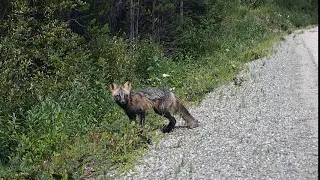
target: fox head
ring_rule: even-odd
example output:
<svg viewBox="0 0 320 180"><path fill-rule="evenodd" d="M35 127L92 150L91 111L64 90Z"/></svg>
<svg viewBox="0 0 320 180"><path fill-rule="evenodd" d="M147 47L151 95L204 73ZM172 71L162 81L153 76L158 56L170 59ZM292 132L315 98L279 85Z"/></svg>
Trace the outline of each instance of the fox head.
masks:
<svg viewBox="0 0 320 180"><path fill-rule="evenodd" d="M114 83L110 84L110 89L111 93L114 98L115 101L120 105L126 105L128 103L129 99L129 97L131 89L131 85L130 81L127 81L127 82L122 85L124 86L118 86L118 85Z"/></svg>

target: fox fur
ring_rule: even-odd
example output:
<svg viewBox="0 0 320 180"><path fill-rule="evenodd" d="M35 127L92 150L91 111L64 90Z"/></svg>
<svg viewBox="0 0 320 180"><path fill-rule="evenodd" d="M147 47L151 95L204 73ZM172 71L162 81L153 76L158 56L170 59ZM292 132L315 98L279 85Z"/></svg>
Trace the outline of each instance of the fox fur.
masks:
<svg viewBox="0 0 320 180"><path fill-rule="evenodd" d="M111 93L114 98L115 102L121 107L129 118L130 122L136 120L137 114L140 118L140 125L144 126L145 118L145 111L149 109L153 109L155 113L165 117L169 120L169 124L162 129L163 132L166 133L170 132L174 128L176 123L176 119L171 115L171 112L177 113L185 120L188 127L193 128L198 127L198 121L192 116L181 102L176 95L167 89L161 88L150 88L133 91L131 89L131 85L130 81L128 81L121 86L114 83L110 84L110 89Z"/></svg>

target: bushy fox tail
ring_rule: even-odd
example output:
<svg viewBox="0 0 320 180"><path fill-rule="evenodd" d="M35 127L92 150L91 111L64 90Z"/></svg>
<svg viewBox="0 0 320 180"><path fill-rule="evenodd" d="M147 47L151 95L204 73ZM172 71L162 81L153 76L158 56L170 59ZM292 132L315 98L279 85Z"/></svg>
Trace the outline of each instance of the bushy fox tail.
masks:
<svg viewBox="0 0 320 180"><path fill-rule="evenodd" d="M199 126L198 123L198 122L189 112L186 108L176 96L175 97L175 103L174 103L175 105L173 109L176 113L180 113L178 114L180 115L182 119L184 119L187 124L188 127L191 128L191 129Z"/></svg>

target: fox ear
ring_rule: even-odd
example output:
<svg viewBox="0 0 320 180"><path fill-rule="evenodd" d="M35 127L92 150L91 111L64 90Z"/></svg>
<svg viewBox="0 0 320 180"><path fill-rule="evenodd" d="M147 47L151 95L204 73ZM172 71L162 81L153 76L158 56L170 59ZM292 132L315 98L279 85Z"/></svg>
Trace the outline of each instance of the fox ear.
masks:
<svg viewBox="0 0 320 180"><path fill-rule="evenodd" d="M123 89L129 92L131 91L131 83L132 82L128 81L123 85Z"/></svg>
<svg viewBox="0 0 320 180"><path fill-rule="evenodd" d="M114 83L110 84L110 90L112 95L113 95L119 90L119 86L113 82Z"/></svg>

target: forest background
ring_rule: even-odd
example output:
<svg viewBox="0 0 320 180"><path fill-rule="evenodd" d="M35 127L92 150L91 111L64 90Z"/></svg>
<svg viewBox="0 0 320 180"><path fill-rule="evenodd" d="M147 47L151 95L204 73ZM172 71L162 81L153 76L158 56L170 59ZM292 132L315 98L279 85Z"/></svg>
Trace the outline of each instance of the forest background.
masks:
<svg viewBox="0 0 320 180"><path fill-rule="evenodd" d="M88 173L107 174L116 169L121 171L129 169L150 143L154 143L162 136L155 133L166 122L164 118L148 115L145 128L129 123L124 113L113 101L108 89L110 82L123 83L127 80L131 81L134 89L152 86L168 88L174 92L188 105L196 105L205 94L225 82L231 81L240 70L244 68L243 63L271 54L270 47L284 36L295 29L318 23L318 0L312 0L131 0L14 0L1 0L0 7L0 178L9 179L62 179L85 177Z"/></svg>

